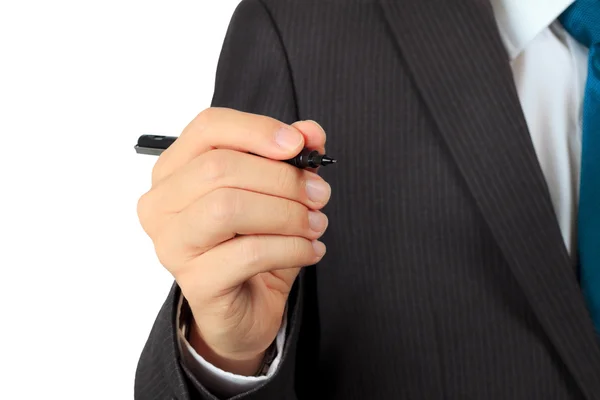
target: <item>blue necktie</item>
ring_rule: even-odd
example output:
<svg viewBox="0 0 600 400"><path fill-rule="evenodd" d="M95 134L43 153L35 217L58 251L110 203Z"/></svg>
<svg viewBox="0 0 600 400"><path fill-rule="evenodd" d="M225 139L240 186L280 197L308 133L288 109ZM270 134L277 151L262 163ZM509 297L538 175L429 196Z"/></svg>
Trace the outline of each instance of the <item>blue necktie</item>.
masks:
<svg viewBox="0 0 600 400"><path fill-rule="evenodd" d="M582 154L579 209L578 214L578 245L580 278L582 290L597 331L600 332L600 0L577 0L558 18L563 26L578 42L589 48L588 75L584 94L583 113Z"/></svg>

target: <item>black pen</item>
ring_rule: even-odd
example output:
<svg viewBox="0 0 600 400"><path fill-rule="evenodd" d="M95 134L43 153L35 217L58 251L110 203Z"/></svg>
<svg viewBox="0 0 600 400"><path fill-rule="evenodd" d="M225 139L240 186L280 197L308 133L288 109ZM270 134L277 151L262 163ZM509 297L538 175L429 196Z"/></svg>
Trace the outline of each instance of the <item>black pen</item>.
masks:
<svg viewBox="0 0 600 400"><path fill-rule="evenodd" d="M134 147L138 154L159 155L171 145L177 138L173 136L149 135L142 135L138 138L138 142ZM307 168L316 168L320 166L324 166L336 163L336 160L315 150L303 149L298 155L291 159L283 161L302 169Z"/></svg>

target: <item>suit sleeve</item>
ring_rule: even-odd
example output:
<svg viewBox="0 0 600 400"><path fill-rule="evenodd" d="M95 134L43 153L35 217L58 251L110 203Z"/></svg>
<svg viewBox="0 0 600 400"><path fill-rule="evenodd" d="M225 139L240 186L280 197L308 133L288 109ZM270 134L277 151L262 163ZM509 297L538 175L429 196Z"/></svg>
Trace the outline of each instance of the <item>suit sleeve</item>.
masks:
<svg viewBox="0 0 600 400"><path fill-rule="evenodd" d="M235 10L225 37L217 68L212 106L232 108L237 110L269 116L287 123L294 123L298 118L293 83L284 47L273 19L260 0L243 0ZM209 391L186 366L182 361L178 341L178 329L176 325L177 301L180 295L179 289L175 283L157 317L138 362L135 379L135 400L177 399L182 400L221 400ZM281 364L274 376L249 391L229 398L244 400L298 399L294 389L296 370L296 351L302 314L303 278L298 278L288 300L288 326Z"/></svg>
<svg viewBox="0 0 600 400"><path fill-rule="evenodd" d="M183 307L181 303L178 307L179 311L177 321L179 328L178 332L180 353L183 364L199 382L210 391L223 397L230 397L253 389L259 386L262 382L271 378L277 370L281 362L287 329L287 313L284 315L283 322L277 335L275 341L276 354L264 375L256 376L244 376L230 373L222 370L208 362L199 354L195 350L190 344L186 338L184 329L187 330L189 321L187 315L181 315Z"/></svg>

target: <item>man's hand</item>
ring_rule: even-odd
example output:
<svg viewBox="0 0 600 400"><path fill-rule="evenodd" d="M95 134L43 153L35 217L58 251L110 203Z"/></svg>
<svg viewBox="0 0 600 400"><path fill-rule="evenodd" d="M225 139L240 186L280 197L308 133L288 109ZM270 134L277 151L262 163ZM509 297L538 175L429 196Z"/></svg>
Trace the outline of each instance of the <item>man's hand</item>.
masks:
<svg viewBox="0 0 600 400"><path fill-rule="evenodd" d="M145 231L153 241L159 260L176 279L191 308L195 323L191 330L190 342L199 353L214 365L230 372L245 375L254 375L265 351L274 340L280 327L289 292L300 268L317 263L325 254L325 246L317 240L324 232L328 223L326 216L319 211L330 199L330 186L312 170L301 170L279 160L291 159L305 147L324 152L325 134L319 125L311 121L298 122L290 126L271 118L222 108L209 108L201 113L188 125L180 136L159 158L153 170L151 189L138 200L138 216Z"/></svg>

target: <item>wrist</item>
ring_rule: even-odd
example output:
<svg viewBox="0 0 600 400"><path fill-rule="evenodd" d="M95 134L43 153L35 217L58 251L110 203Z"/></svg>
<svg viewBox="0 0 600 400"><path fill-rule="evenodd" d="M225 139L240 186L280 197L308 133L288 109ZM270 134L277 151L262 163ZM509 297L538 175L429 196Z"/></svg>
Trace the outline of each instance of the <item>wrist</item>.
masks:
<svg viewBox="0 0 600 400"><path fill-rule="evenodd" d="M189 335L188 340L190 344L198 354L204 358L207 362L224 371L243 376L255 376L259 371L263 365L263 361L265 356L265 351L252 355L231 356L220 354L207 345L199 333L196 326L193 322L189 328Z"/></svg>

